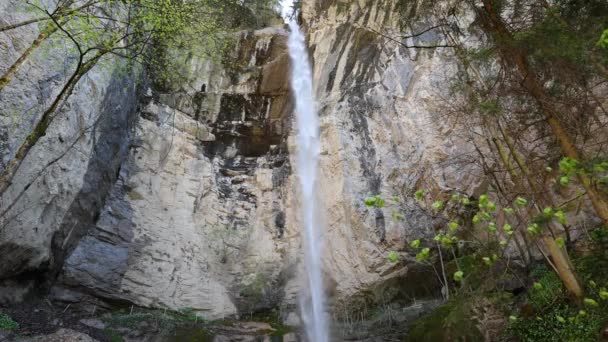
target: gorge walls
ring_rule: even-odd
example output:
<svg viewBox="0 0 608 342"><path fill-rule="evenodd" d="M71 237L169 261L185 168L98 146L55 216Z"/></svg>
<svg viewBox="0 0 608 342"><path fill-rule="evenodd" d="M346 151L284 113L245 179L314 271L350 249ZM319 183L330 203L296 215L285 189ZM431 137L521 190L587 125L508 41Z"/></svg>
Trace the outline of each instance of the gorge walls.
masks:
<svg viewBox="0 0 608 342"><path fill-rule="evenodd" d="M0 250L5 260L0 267L0 277L7 288L19 289L31 275L52 273L51 299L83 306L136 305L177 310L189 308L209 319L281 307L282 312L294 311L302 266L298 189L294 171L296 150L292 95L288 86L287 36L283 26L235 34L235 46L217 61L193 58L187 67L189 78L166 89L133 82L140 75L97 71L82 80L72 98L55 119L49 133L31 150L0 206L3 211L11 205L0 232ZM334 307L359 307L396 299L432 298L439 295L433 271L419 265L404 250L410 240L430 235L436 221L412 202L413 193L422 186L444 190L474 186L477 170L456 167L446 162L466 150L461 141L443 137L450 128L437 113L436 98L446 95L448 79L454 71L447 51L409 49L378 33L401 34L398 3L390 0L324 1L307 0L302 3L302 24L308 37L321 124L321 150L318 199L324 225L324 271L327 292ZM44 68L44 59L32 61L25 76L0 93L2 107L42 105L64 74ZM2 157L5 163L31 127L35 116L27 123L17 125L3 120ZM394 220L391 208L369 210L364 204L365 197L378 194L404 198L405 221ZM34 31L20 30L10 34L0 33L1 55L15 58L22 46L15 46L17 39L32 39ZM404 257L400 263L391 263L386 256L394 249ZM416 38L422 43L434 41L434 33ZM423 16L411 19L424 28L427 23ZM62 65L64 56L51 64ZM420 10L413 1L411 11ZM35 70L40 80L31 79Z"/></svg>

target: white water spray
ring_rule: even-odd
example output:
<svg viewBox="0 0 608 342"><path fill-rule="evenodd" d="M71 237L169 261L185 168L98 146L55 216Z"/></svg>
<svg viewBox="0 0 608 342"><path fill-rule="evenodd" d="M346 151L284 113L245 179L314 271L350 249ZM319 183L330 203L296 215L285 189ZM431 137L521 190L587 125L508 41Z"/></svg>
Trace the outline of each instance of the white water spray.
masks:
<svg viewBox="0 0 608 342"><path fill-rule="evenodd" d="M303 287L306 292L302 297L301 306L307 337L310 342L328 342L328 326L324 308L324 298L321 268L321 245L319 224L317 220L315 191L320 147L319 140L319 123L314 101L313 93L311 68L304 38L295 20L290 20L289 25L291 30L288 47L292 65L291 78L291 84L295 100L295 108L298 133L298 163L297 167L302 195L302 212L305 229L304 243L305 264L307 280L307 284Z"/></svg>

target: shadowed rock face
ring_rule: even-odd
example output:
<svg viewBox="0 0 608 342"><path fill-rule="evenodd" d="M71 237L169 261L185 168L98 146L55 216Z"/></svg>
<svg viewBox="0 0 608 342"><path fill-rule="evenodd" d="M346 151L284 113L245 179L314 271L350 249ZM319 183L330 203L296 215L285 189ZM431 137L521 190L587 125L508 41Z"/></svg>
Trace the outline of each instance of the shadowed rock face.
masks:
<svg viewBox="0 0 608 342"><path fill-rule="evenodd" d="M114 185L119 167L127 154L131 126L137 110L139 94L135 81L141 75L138 69L127 72L119 70L123 65L121 61L110 58L96 65L80 82L66 102L56 113L50 127L25 158L7 190L0 199L0 248L2 259L0 270L0 301L20 299L29 287L53 277L75 245L97 219L110 188ZM74 56L70 56L62 46L54 45L36 50L11 81L0 93L0 169L12 158L43 112L47 109L73 70ZM0 72L4 72L34 40L39 29L37 25L28 25L0 33ZM22 21L29 15L18 11L15 6L20 2L11 0L0 3L0 10L3 14L0 25Z"/></svg>

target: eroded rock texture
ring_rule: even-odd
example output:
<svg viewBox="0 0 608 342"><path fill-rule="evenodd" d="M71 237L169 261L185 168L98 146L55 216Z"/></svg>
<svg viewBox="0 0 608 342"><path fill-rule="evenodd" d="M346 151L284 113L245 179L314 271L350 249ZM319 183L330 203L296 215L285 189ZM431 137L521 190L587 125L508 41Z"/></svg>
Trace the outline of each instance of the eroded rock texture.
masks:
<svg viewBox="0 0 608 342"><path fill-rule="evenodd" d="M276 307L284 298L283 287L293 272L296 261L292 256L297 254L296 233L286 231L286 204L291 198L290 176L291 170L286 141L288 136L291 105L287 81L288 61L285 48L286 32L279 28L239 34L235 50L224 58L223 64L193 60L190 65L191 80L169 92L150 91L138 122L128 159L122 166L119 179L95 226L82 241L67 261L58 286L54 291L57 298L69 301L83 301L83 293L111 300L123 300L146 306L180 309L190 307L206 317L215 318L237 313Z"/></svg>
<svg viewBox="0 0 608 342"><path fill-rule="evenodd" d="M101 62L82 79L67 102L56 112L51 125L25 158L7 190L0 199L0 300L14 300L31 285L31 280L45 278L46 274L54 272L79 239L97 219L101 207L109 190L113 186L120 164L126 155L132 121L137 110L136 70L124 72L121 61L109 59ZM74 69L74 56L67 53L65 46L51 44L36 49L9 84L0 91L0 170L10 160L58 93ZM36 24L0 33L0 70L3 74L32 42L39 31ZM17 11L16 6L20 1L3 1L0 5L2 25L18 22L28 17Z"/></svg>
<svg viewBox="0 0 608 342"><path fill-rule="evenodd" d="M292 308L296 302L301 266L301 247L295 137L292 100L288 85L289 60L286 49L287 31L277 27L238 34L235 47L220 61L192 60L188 66L190 78L165 90L152 87L138 97L133 88L114 89L113 77L91 76L82 82L70 103L26 161L6 198L11 198L47 163L72 142L80 127L89 127L99 116L101 128L78 141L79 146L42 174L12 210L23 215L7 224L0 233L0 251L14 262L4 264L0 278L12 279L29 271L53 268L53 260L64 260L51 292L53 300L90 305L124 304L175 309L191 308L208 319L279 307ZM442 138L448 129L432 106L437 94L441 94L452 71L449 57L439 50L417 51L395 44L376 32L400 32L396 0L318 1L304 0L302 18L308 35L321 123L322 150L318 198L324 224L324 271L330 300L335 306L385 302L394 297L416 298L437 296L434 273L407 261L393 264L386 259L389 250L403 251L409 241L429 234L436 222L414 203L402 203L406 221L393 220L390 208L371 210L363 205L363 198L377 194L410 198L418 187L429 184L440 189L463 188L475 180L474 170L457 169L441 163L462 152L463 143ZM137 123L129 130L129 112L141 102ZM6 161L14 147L1 153Z"/></svg>

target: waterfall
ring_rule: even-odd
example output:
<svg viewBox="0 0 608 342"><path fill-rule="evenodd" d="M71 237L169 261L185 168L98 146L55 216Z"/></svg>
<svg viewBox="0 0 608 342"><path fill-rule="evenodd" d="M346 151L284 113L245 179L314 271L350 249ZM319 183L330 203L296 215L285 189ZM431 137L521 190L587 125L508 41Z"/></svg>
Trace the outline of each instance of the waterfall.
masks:
<svg viewBox="0 0 608 342"><path fill-rule="evenodd" d="M308 340L312 342L328 342L328 326L324 308L324 299L321 265L321 252L320 226L316 216L317 205L315 193L319 153L320 149L319 138L319 122L314 102L312 82L312 73L304 37L301 32L295 20L290 20L289 54L291 59L291 85L295 101L295 107L297 126L298 159L297 167L302 197L302 215L305 228L304 238L306 279L307 283L303 287L304 291L301 302L302 315Z"/></svg>

